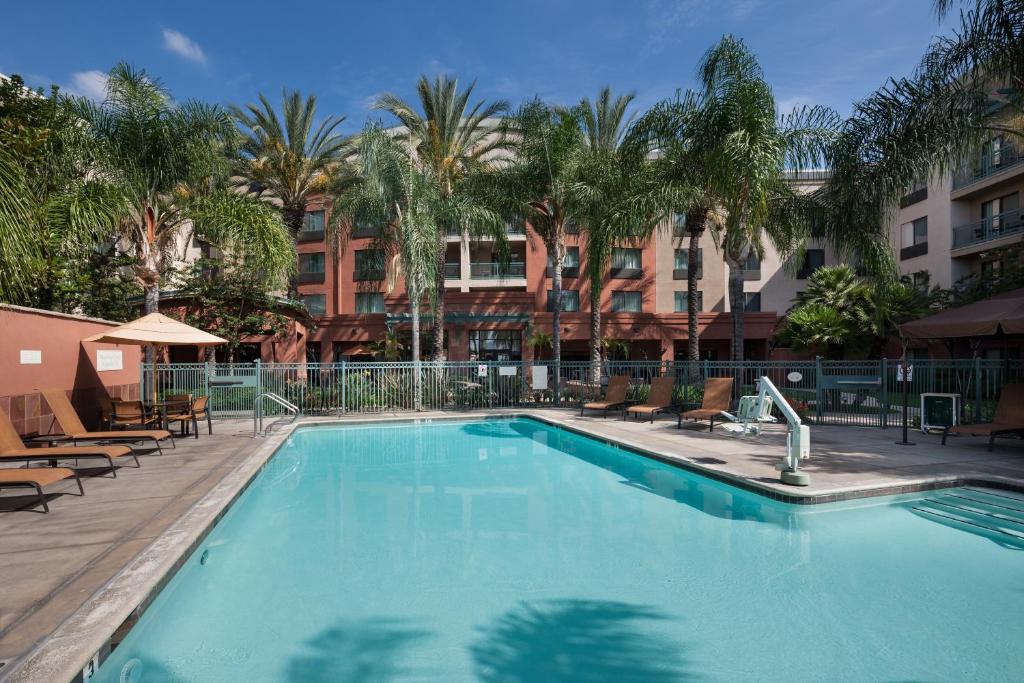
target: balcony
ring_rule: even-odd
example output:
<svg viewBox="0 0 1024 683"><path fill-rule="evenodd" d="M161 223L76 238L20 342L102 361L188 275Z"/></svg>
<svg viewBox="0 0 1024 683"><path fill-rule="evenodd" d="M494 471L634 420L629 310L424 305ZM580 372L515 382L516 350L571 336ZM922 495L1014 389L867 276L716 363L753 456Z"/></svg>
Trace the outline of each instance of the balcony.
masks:
<svg viewBox="0 0 1024 683"><path fill-rule="evenodd" d="M456 280L461 279L461 264L458 262L449 262L444 264L444 278L447 280Z"/></svg>
<svg viewBox="0 0 1024 683"><path fill-rule="evenodd" d="M380 233L379 227L375 226L368 226L364 225L362 226L357 226L353 228L351 236L353 239L370 238L377 238Z"/></svg>
<svg viewBox="0 0 1024 683"><path fill-rule="evenodd" d="M672 272L672 276L673 280L687 280L689 271L688 268L674 268ZM702 266L697 268L697 279L703 279Z"/></svg>
<svg viewBox="0 0 1024 683"><path fill-rule="evenodd" d="M470 264L470 279L474 280L497 279L502 280L518 278L525 278L525 262L519 262L502 263L496 262L474 262Z"/></svg>
<svg viewBox="0 0 1024 683"><path fill-rule="evenodd" d="M616 267L612 266L609 271L609 278L614 279L641 279L643 276L643 268L638 268Z"/></svg>
<svg viewBox="0 0 1024 683"><path fill-rule="evenodd" d="M296 238L297 242L302 242L323 241L326 233L322 230L303 230L297 233Z"/></svg>
<svg viewBox="0 0 1024 683"><path fill-rule="evenodd" d="M1024 154L1019 153L1013 145L1003 144L997 149L992 149L981 155L978 161L973 168L964 170L953 177L953 191L959 190L979 182L1010 169L1020 167L1024 162Z"/></svg>
<svg viewBox="0 0 1024 683"><path fill-rule="evenodd" d="M953 250L984 244L1007 237L1019 235L1022 231L1021 208L1005 212L975 222L953 227L952 246Z"/></svg>
<svg viewBox="0 0 1024 683"><path fill-rule="evenodd" d="M578 278L580 275L580 270L578 265L574 266L567 265L563 265L562 274L563 279L568 278ZM554 268L549 265L546 269L546 277L553 278L554 274Z"/></svg>
<svg viewBox="0 0 1024 683"><path fill-rule="evenodd" d="M325 280L325 272L302 272L297 275L297 282L302 284L313 283L323 283Z"/></svg>

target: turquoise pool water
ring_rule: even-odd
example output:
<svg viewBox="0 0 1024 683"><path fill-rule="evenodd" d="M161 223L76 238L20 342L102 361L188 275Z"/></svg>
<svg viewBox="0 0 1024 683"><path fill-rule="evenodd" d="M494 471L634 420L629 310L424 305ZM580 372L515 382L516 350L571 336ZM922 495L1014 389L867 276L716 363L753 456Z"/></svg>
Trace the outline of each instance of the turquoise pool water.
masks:
<svg viewBox="0 0 1024 683"><path fill-rule="evenodd" d="M104 682L227 681L353 682L358 681L996 681L1021 680L1024 667L1024 552L1002 535L942 522L924 511L950 493L805 508L783 505L542 423L518 420L300 429L293 435L175 577L93 679Z"/></svg>

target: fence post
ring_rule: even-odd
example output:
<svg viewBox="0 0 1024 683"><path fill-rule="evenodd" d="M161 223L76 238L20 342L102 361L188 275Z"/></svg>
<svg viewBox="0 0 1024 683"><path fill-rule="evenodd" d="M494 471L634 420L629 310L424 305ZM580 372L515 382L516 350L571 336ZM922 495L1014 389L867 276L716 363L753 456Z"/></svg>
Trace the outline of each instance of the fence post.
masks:
<svg viewBox="0 0 1024 683"><path fill-rule="evenodd" d="M976 355L974 358L975 382L974 399L974 414L973 419L974 423L980 423L982 420L981 403L982 397L982 376L981 357Z"/></svg>
<svg viewBox="0 0 1024 683"><path fill-rule="evenodd" d="M340 381L341 379L341 412L344 416L347 412L347 361L343 359L341 362Z"/></svg>
<svg viewBox="0 0 1024 683"><path fill-rule="evenodd" d="M883 357L880 362L881 398L881 425L884 430L888 425L888 420L889 406L887 388L887 373L888 367L887 358Z"/></svg>
<svg viewBox="0 0 1024 683"><path fill-rule="evenodd" d="M255 402L253 407L254 415L256 411L259 403L259 397L263 392L263 382L262 365L260 359L256 359L254 362L255 366L256 384L256 393L254 397Z"/></svg>
<svg viewBox="0 0 1024 683"><path fill-rule="evenodd" d="M816 404L815 409L816 419L820 422L823 417L823 405L824 399L822 385L822 360L820 356L815 356L815 374Z"/></svg>

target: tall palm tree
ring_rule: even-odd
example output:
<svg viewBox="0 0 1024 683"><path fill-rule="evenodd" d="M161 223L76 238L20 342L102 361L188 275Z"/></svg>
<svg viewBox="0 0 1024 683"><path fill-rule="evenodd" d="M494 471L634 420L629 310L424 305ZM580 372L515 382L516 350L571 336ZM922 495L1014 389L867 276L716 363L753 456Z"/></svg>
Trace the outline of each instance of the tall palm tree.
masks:
<svg viewBox="0 0 1024 683"><path fill-rule="evenodd" d="M593 378L596 382L600 376L602 342L601 301L605 274L613 247L622 241L644 239L650 235L659 219L664 215L664 208L651 174L645 150L626 142L634 116L628 111L635 94L615 96L610 87L603 87L594 103L585 97L568 112L584 137L584 153L576 168L571 190L579 206L580 223L586 237L587 278L590 289L590 337L589 348Z"/></svg>
<svg viewBox="0 0 1024 683"><path fill-rule="evenodd" d="M145 291L145 312L157 311L161 279L182 255L181 249L193 235L228 251L273 281L294 268L294 247L277 212L262 202L244 196L226 187L230 164L228 153L236 133L229 114L218 107L191 101L176 104L160 82L146 73L123 63L114 67L109 74L106 99L99 104L80 97L72 105L98 146L97 174L116 186L119 198L119 238L136 260L132 270Z"/></svg>
<svg viewBox="0 0 1024 683"><path fill-rule="evenodd" d="M230 110L243 135L238 173L260 196L279 202L284 221L294 238L301 230L307 206L311 199L329 194L333 188L338 174L350 149L350 140L336 131L346 117L329 116L317 123L317 100L313 94L303 99L299 91L283 90L280 116L264 95L259 93L259 104L250 103L242 107L232 106Z"/></svg>
<svg viewBox="0 0 1024 683"><path fill-rule="evenodd" d="M565 238L567 225L573 220L578 201L572 190L584 142L581 132L573 118L566 112L547 105L538 98L526 101L508 120L504 134L509 142L512 155L491 178L490 185L495 202L509 219L527 217L533 230L543 242L552 264L552 332L549 345L554 363L555 401L560 401L561 345L562 281L566 252Z"/></svg>
<svg viewBox="0 0 1024 683"><path fill-rule="evenodd" d="M438 75L432 82L422 75L416 86L419 109L396 95L386 94L379 97L374 106L393 115L405 129L398 137L409 144L422 167L433 176L445 208L438 239L436 272L432 299L435 360L444 360L445 285L444 265L447 230L468 230L475 234L491 234L500 239L504 239L504 224L499 215L460 195L467 178L490 167L493 153L507 145L506 141L496 131L492 119L508 110L505 101L470 103L475 82L459 91L457 79Z"/></svg>
<svg viewBox="0 0 1024 683"><path fill-rule="evenodd" d="M787 181L787 172L819 164L834 138L838 123L835 113L824 107L804 107L782 117L778 115L775 99L756 57L742 41L727 35L706 53L699 68L703 100L702 115L719 136L708 152L708 171L725 215L724 225L718 237L724 259L729 267L728 290L732 324L731 354L732 360L742 360L744 355L744 312L743 269L750 254L762 257L766 237L781 254L797 253L810 233L814 217L812 201L797 194Z"/></svg>
<svg viewBox="0 0 1024 683"><path fill-rule="evenodd" d="M420 333L421 305L436 280L437 249L445 243L437 238L445 235L439 220L444 216L441 194L435 178L405 146L377 124L368 124L358 139L356 176L338 199L340 220L331 222L331 243L336 245L347 237L345 230L355 225L370 224L381 227L375 240L375 247L388 261L388 287L393 290L399 277L403 278L410 305L412 328L412 356L414 364L414 409L422 410L422 377L420 369L421 346Z"/></svg>

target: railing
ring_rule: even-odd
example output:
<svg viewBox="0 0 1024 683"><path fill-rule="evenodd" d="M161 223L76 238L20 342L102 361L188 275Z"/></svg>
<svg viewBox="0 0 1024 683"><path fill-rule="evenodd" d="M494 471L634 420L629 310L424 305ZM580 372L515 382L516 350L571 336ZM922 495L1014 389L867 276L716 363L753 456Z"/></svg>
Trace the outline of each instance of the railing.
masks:
<svg viewBox="0 0 1024 683"><path fill-rule="evenodd" d="M461 264L458 262L444 263L444 275L445 279L461 279Z"/></svg>
<svg viewBox="0 0 1024 683"><path fill-rule="evenodd" d="M470 275L471 279L494 279L525 278L525 263L519 262L506 263L494 262L479 262L470 264Z"/></svg>
<svg viewBox="0 0 1024 683"><path fill-rule="evenodd" d="M962 171L953 177L953 190L961 189L974 183L1001 172L1024 163L1024 155L1020 154L1013 145L1005 144L996 149L991 149L981 155L976 165L971 168Z"/></svg>
<svg viewBox="0 0 1024 683"><path fill-rule="evenodd" d="M295 421L301 412L299 408L288 401L273 393L268 392L257 395L255 402L253 415L254 429L254 436L262 433L264 436L269 435L273 427L280 419L267 426L266 430L263 429L264 406L264 399L269 399L278 406L286 411L291 417L291 422Z"/></svg>
<svg viewBox="0 0 1024 683"><path fill-rule="evenodd" d="M1020 208L1005 212L971 223L955 226L953 227L952 245L954 249L982 243L1020 233L1023 227Z"/></svg>
<svg viewBox="0 0 1024 683"><path fill-rule="evenodd" d="M888 427L899 423L903 386L897 382L897 360L838 361L812 361L705 361L697 363L650 361L606 361L600 367L596 383L593 366L587 361L562 361L558 378L563 405L578 405L579 401L601 394L609 376L628 375L632 380L629 399L645 399L651 378L667 374L675 377L674 407L679 410L700 407L704 381L709 377L733 377L735 398L756 393L755 382L761 376L768 376L807 423ZM410 362L329 363L174 364L157 366L157 387L159 394L189 393L196 397L208 395L214 417L252 417L258 395L274 394L306 415L413 411L417 364ZM552 361L426 362L419 364L424 408L431 410L461 410L553 405L554 366ZM1024 379L1024 364L1020 361L970 359L915 362L910 389L910 422L917 424L921 392L959 393L963 422L991 421L1002 385ZM266 416L286 414L283 407L275 403L260 407ZM143 365L143 395L148 395L152 367ZM544 386L533 383L542 376Z"/></svg>

